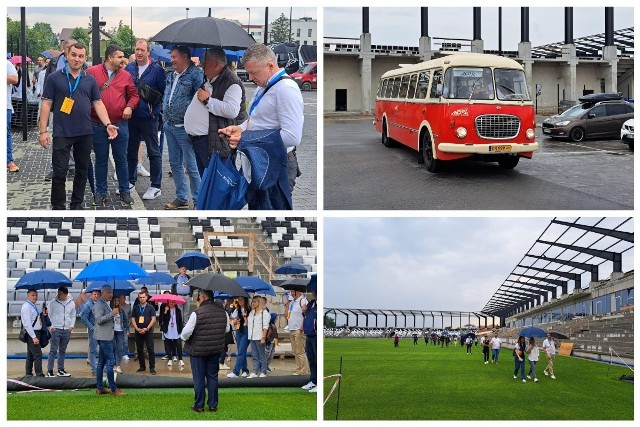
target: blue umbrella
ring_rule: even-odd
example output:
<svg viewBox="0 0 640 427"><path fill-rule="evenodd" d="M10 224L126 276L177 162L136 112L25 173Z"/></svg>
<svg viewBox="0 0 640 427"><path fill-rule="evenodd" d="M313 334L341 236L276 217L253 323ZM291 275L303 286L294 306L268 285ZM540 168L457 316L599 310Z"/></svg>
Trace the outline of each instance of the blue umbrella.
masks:
<svg viewBox="0 0 640 427"><path fill-rule="evenodd" d="M238 283L239 283L244 290L248 292L252 292L275 296L275 292L273 288L269 283L258 277L254 276L240 276L234 279Z"/></svg>
<svg viewBox="0 0 640 427"><path fill-rule="evenodd" d="M448 336L450 335L448 331L443 331L441 334L441 336Z"/></svg>
<svg viewBox="0 0 640 427"><path fill-rule="evenodd" d="M130 261L121 259L107 259L96 261L92 263L85 268L76 276L75 280L80 281L86 280L90 281L94 280L111 281L120 279L125 280L134 280L145 277L148 277L148 273L138 265Z"/></svg>
<svg viewBox="0 0 640 427"><path fill-rule="evenodd" d="M211 262L208 256L200 252L186 252L175 261L175 262L178 267L185 267L189 270L194 270L203 269L210 266Z"/></svg>
<svg viewBox="0 0 640 427"><path fill-rule="evenodd" d="M89 293L96 290L100 291L104 285L108 285L112 287L115 296L125 295L129 295L131 292L135 291L135 287L129 282L125 280L121 280L107 281L96 280L91 282L87 288L85 289L85 293Z"/></svg>
<svg viewBox="0 0 640 427"><path fill-rule="evenodd" d="M171 285L176 284L176 280L170 275L166 273L160 272L151 272L148 277L142 278L137 281L137 284L148 286L157 285Z"/></svg>
<svg viewBox="0 0 640 427"><path fill-rule="evenodd" d="M49 270L44 269L28 273L22 276L15 285L15 289L41 290L42 289L57 289L63 286L68 287L72 286L71 280L63 274L54 270Z"/></svg>
<svg viewBox="0 0 640 427"><path fill-rule="evenodd" d="M519 331L519 336L522 336L530 338L532 337L535 338L539 338L546 337L546 333L543 329L536 327L526 327Z"/></svg>
<svg viewBox="0 0 640 427"><path fill-rule="evenodd" d="M169 49L165 49L162 45L155 44L151 46L150 56L155 60L158 61L167 62L171 62L170 54L171 54L170 50Z"/></svg>
<svg viewBox="0 0 640 427"><path fill-rule="evenodd" d="M285 263L277 268L274 272L278 274L306 274L308 271L306 267L300 264L294 263Z"/></svg>

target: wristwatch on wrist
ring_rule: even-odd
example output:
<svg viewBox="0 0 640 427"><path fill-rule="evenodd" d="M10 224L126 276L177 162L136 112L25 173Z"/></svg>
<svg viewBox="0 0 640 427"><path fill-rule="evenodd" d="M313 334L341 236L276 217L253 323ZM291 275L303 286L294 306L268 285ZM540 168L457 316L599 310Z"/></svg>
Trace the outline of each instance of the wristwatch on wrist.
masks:
<svg viewBox="0 0 640 427"><path fill-rule="evenodd" d="M113 124L110 122L106 124L105 127L105 128L109 128L107 127Z"/></svg>

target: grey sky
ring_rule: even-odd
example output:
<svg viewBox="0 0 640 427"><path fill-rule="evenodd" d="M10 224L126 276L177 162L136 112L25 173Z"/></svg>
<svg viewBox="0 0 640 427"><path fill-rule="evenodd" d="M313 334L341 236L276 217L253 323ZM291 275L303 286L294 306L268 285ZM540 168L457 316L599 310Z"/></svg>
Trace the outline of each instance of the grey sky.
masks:
<svg viewBox="0 0 640 427"><path fill-rule="evenodd" d="M126 25L131 25L131 19L133 15L133 33L139 37L151 37L172 22L186 18L187 12L185 7L105 7L100 9L100 18L106 22L106 29L116 28L121 20ZM26 7L26 20L28 25L32 26L37 22L45 22L50 23L54 32L59 33L64 28L86 27L90 23L92 11L90 7L54 7L48 8ZM249 12L246 7L227 8L213 7L212 16L218 18L236 19L243 24L249 23ZM303 17L317 18L317 7L292 7L291 16L294 20ZM251 7L250 16L252 25L264 24L265 7ZM290 11L290 7L269 7L269 22L273 22L283 12L288 19ZM190 7L188 13L189 17L207 16L209 7ZM20 11L18 7L7 7L7 15L13 20L20 20Z"/></svg>
<svg viewBox="0 0 640 427"><path fill-rule="evenodd" d="M420 35L420 7L402 7L388 8L370 7L369 29L372 35L372 44L417 46ZM473 39L472 7L447 8L443 7L429 7L429 37L439 37ZM564 41L564 8L530 7L530 40L534 46ZM359 37L362 30L362 15L361 8L324 8L324 37ZM604 7L594 8L574 7L574 38L600 33L604 33ZM502 7L503 30L502 43L503 50L516 50L520 37L520 7ZM481 13L482 38L485 42L485 49L498 49L498 7L482 7ZM614 29L633 27L633 8L615 7L614 12Z"/></svg>
<svg viewBox="0 0 640 427"><path fill-rule="evenodd" d="M552 218L324 218L324 308L359 308L476 311L480 310L521 260L535 241L549 225ZM623 257L623 272L633 268L633 249ZM549 227L544 236L550 240L559 235L562 227L554 225ZM606 218L602 227L612 227L622 222L621 218ZM600 278L605 278L612 271L608 262L601 267ZM573 232L560 240L566 242L577 237L579 233ZM595 224L595 218L582 218L580 223ZM575 244L586 246L593 242L584 240ZM632 231L632 221L623 230ZM571 222L576 218L560 218ZM551 257L556 253L546 252ZM610 244L602 240L601 245Z"/></svg>

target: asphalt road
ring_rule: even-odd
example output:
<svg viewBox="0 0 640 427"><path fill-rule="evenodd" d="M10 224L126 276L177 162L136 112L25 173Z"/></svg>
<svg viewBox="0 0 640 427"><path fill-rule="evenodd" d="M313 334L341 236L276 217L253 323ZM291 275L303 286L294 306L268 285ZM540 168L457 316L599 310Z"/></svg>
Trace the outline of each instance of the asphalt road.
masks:
<svg viewBox="0 0 640 427"><path fill-rule="evenodd" d="M324 209L331 210L578 210L633 210L633 152L618 140L599 141L591 140L580 143L547 139L538 127L536 137L541 146L531 160L522 157L516 169L503 171L496 164L465 160L449 162L441 173L433 174L417 163L418 153L406 147L387 148L380 143L380 135L375 130L371 118L351 120L333 118L324 120Z"/></svg>

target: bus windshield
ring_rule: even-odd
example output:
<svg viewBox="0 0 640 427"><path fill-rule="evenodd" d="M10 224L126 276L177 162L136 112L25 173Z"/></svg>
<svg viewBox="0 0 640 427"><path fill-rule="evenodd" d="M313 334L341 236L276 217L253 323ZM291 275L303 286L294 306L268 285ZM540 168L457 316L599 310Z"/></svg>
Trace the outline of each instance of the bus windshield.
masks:
<svg viewBox="0 0 640 427"><path fill-rule="evenodd" d="M451 99L486 100L494 99L503 100L531 100L526 81L525 75L522 70L508 69L495 69L495 80L496 84L494 84L494 75L490 67L453 67L446 70L443 92L443 97Z"/></svg>

